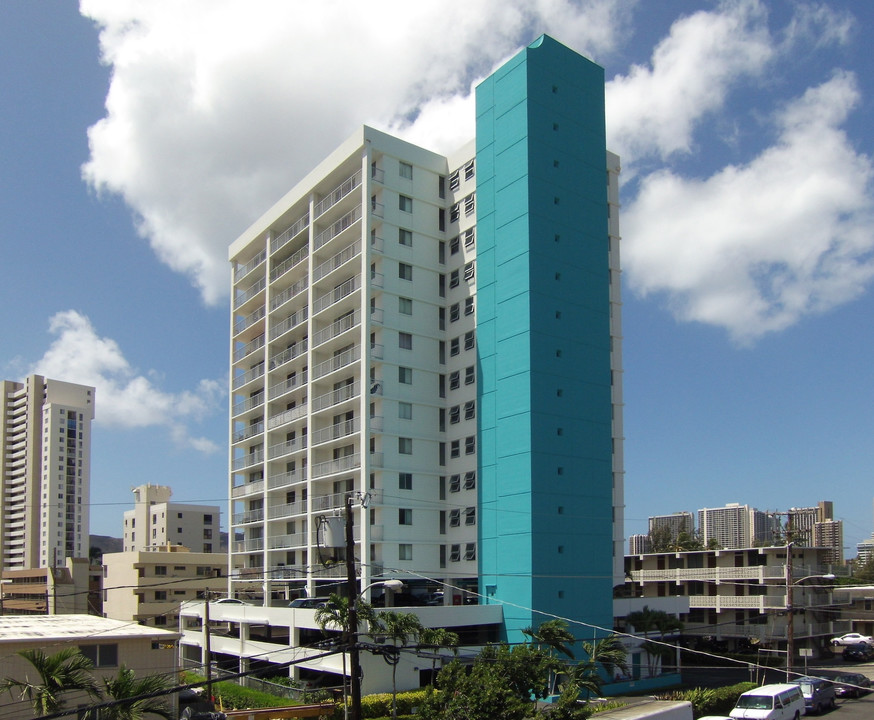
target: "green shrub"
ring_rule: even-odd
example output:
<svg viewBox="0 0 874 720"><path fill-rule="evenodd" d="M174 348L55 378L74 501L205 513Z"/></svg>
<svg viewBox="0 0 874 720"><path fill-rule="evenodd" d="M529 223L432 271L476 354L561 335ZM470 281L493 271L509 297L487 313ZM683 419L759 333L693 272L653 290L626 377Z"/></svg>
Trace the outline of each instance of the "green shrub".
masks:
<svg viewBox="0 0 874 720"><path fill-rule="evenodd" d="M392 713L392 693L382 693L363 696L361 703L361 717L369 720L378 718L391 717ZM425 690L417 690L397 694L397 710L398 716L413 714L413 708L420 706L425 697Z"/></svg>
<svg viewBox="0 0 874 720"><path fill-rule="evenodd" d="M212 684L212 693L216 700L217 706L226 709L247 709L269 707L280 707L299 704L286 698L240 686L233 682L227 681L217 681ZM183 676L183 682L188 683L202 682L205 678L197 674L185 672Z"/></svg>
<svg viewBox="0 0 874 720"><path fill-rule="evenodd" d="M660 700L673 700L688 701L692 703L696 717L708 715L727 715L733 709L740 694L759 686L755 683L749 682L744 682L730 686L719 688L695 688L658 694L656 698Z"/></svg>

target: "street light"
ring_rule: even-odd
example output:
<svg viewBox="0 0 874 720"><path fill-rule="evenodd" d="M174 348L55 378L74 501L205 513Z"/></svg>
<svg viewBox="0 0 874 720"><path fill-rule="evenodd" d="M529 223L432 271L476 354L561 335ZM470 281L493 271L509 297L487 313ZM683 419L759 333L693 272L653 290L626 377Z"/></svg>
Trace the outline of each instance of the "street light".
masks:
<svg viewBox="0 0 874 720"><path fill-rule="evenodd" d="M793 543L789 542L786 546L787 555L785 568L787 625L787 646L786 677L787 683L790 679L791 671L794 654L794 621L793 586L799 584L805 580L813 578L819 578L827 580L831 580L835 579L835 575L830 573L821 575L810 575L794 580L792 572L792 549Z"/></svg>

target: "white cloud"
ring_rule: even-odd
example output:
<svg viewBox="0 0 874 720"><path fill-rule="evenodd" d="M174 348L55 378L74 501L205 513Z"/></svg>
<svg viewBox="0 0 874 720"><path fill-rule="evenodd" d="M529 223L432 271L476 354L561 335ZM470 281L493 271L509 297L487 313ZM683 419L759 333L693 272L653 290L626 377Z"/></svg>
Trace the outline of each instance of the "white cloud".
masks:
<svg viewBox="0 0 874 720"><path fill-rule="evenodd" d="M155 382L133 369L115 341L98 335L88 318L74 309L56 313L50 320L49 329L55 338L43 357L32 366L28 372L96 387L95 409L97 422L109 427L136 428L154 426L167 426L177 441L206 453L217 451L219 446L206 438L189 438L185 423L201 419L218 409L218 401L226 391L218 381L202 379L196 389L175 394L163 391L156 386Z"/></svg>
<svg viewBox="0 0 874 720"><path fill-rule="evenodd" d="M767 333L784 329L810 313L822 312L861 294L874 274L874 203L871 196L872 159L856 152L840 127L860 97L853 74L838 71L832 78L784 107L775 117L778 140L745 166L729 166L707 179L685 179L666 169L642 178L640 192L623 217L624 259L632 289L642 295L663 294L677 318L723 326L738 343L749 343Z"/></svg>
<svg viewBox="0 0 874 720"><path fill-rule="evenodd" d="M99 25L103 58L113 69L105 117L89 130L91 157L82 170L93 188L121 195L139 219L139 228L163 263L191 278L207 302L215 302L228 292L227 247L231 241L314 164L363 122L403 129L410 137L422 137L419 127L435 128L445 111L463 104L473 82L541 32L551 32L579 50L591 53L611 51L627 26L630 4L621 0L504 0L353 3L331 0L308 4L269 0L246 4L233 0L80 0L81 12ZM453 133L439 137L442 143L464 140ZM402 119L416 117L411 126Z"/></svg>

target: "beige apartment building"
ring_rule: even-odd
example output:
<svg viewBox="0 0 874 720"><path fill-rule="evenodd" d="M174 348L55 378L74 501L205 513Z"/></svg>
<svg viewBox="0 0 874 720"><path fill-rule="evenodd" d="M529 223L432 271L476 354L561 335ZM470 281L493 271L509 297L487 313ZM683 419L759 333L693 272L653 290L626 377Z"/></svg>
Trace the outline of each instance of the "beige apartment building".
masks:
<svg viewBox="0 0 874 720"><path fill-rule="evenodd" d="M143 551L172 544L184 546L194 552L217 552L220 548L220 506L171 502L172 490L169 486L146 484L132 489L134 496L134 509L124 512L123 545L124 551Z"/></svg>
<svg viewBox="0 0 874 720"><path fill-rule="evenodd" d="M143 625L158 627L176 627L180 603L185 601L225 596L227 589L227 556L223 554L193 552L182 546L169 545L151 550L104 554L104 615L118 620L135 621Z"/></svg>
<svg viewBox="0 0 874 720"><path fill-rule="evenodd" d="M83 558L67 558L63 567L8 570L3 571L0 586L0 614L24 615L67 614L87 614L92 611L89 607L90 593L90 576L88 559Z"/></svg>

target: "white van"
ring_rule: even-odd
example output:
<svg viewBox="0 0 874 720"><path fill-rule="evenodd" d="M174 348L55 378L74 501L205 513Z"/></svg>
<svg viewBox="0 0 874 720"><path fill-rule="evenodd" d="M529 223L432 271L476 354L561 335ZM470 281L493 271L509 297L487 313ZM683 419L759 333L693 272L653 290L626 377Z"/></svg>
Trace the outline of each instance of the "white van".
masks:
<svg viewBox="0 0 874 720"><path fill-rule="evenodd" d="M788 684L775 684L764 686L744 693L739 697L735 707L730 714L731 718L746 720L798 720L805 712L804 698L798 685Z"/></svg>

